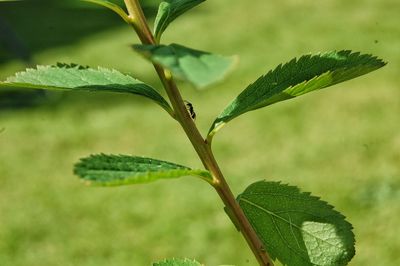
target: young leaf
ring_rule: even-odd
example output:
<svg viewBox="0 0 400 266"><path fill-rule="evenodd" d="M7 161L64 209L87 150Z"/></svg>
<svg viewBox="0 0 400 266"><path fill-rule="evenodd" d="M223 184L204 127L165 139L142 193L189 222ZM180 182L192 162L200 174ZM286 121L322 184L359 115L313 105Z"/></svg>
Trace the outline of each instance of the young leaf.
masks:
<svg viewBox="0 0 400 266"><path fill-rule="evenodd" d="M285 185L275 182L260 181L251 185L238 197L238 201L248 219L273 259L279 259L284 265L295 266L318 265L322 266L345 265L351 260L355 253L355 241L351 224L346 221L344 216L338 212L325 202L307 193L301 193L297 187Z"/></svg>
<svg viewBox="0 0 400 266"><path fill-rule="evenodd" d="M93 3L98 5L103 6L113 11L119 15L123 20L129 24L130 23L130 19L129 17L123 9L119 6L111 2L104 0L84 0L82 1Z"/></svg>
<svg viewBox="0 0 400 266"><path fill-rule="evenodd" d="M348 51L330 52L321 54L301 56L298 60L294 59L284 65L280 65L274 70L269 72L248 86L237 98L233 100L217 118L210 129L209 134L209 139L226 123L236 117L244 113L273 104L277 102L289 99L345 81L365 74L380 68L386 64L382 60L367 54L354 53Z"/></svg>
<svg viewBox="0 0 400 266"><path fill-rule="evenodd" d="M223 79L234 67L236 60L236 56L223 56L192 49L176 44L172 44L170 45L133 45L134 49L154 63L158 64L170 70L172 74L179 78L190 82L198 88L202 88Z"/></svg>
<svg viewBox="0 0 400 266"><path fill-rule="evenodd" d="M173 163L149 158L123 155L110 155L100 154L82 158L75 166L74 173L84 180L96 184L106 186L111 186L135 184L148 183L160 179L170 179L190 175L199 177L209 182L213 181L209 172L205 170L193 169Z"/></svg>
<svg viewBox="0 0 400 266"><path fill-rule="evenodd" d="M175 259L166 259L163 261L153 263L153 266L201 266L203 265L194 260L186 259L179 259L173 258Z"/></svg>
<svg viewBox="0 0 400 266"><path fill-rule="evenodd" d="M55 66L39 66L35 69L27 69L26 71L17 73L16 75L8 78L4 82L0 82L0 87L12 87L34 89L50 89L98 91L107 91L123 93L130 93L140 95L148 98L154 101L171 114L173 113L171 108L164 98L154 89L148 85L127 75L125 75L115 70L111 70L103 68L94 69L74 64L69 65L60 63Z"/></svg>
<svg viewBox="0 0 400 266"><path fill-rule="evenodd" d="M171 22L184 13L194 7L205 1L206 0L167 0L160 3L157 15L155 20L154 27L154 34L157 40L160 41L162 33L163 33Z"/></svg>

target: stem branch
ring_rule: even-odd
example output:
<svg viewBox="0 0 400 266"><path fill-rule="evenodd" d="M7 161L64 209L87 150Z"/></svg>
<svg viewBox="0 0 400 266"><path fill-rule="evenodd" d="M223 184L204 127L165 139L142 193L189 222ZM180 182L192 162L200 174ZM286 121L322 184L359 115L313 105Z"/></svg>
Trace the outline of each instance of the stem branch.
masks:
<svg viewBox="0 0 400 266"><path fill-rule="evenodd" d="M170 72L158 65L154 64L155 69L167 93L175 113L176 120L180 123L182 127L197 153L205 168L212 174L213 178L212 184L228 210L232 216L232 220L239 229L250 247L261 266L274 266L262 243L253 229L240 206L236 200L219 167L215 159L210 146L200 133L187 110L181 95L174 81ZM132 21L131 23L143 44L156 44L155 38L151 32L144 16L143 11L138 0L124 0L130 17Z"/></svg>

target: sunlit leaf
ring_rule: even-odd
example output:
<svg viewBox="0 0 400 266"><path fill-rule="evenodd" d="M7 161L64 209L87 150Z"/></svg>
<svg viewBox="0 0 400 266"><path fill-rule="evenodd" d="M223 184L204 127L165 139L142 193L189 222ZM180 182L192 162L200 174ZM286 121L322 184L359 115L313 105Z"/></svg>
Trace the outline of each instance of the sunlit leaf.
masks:
<svg viewBox="0 0 400 266"><path fill-rule="evenodd" d="M4 82L0 82L0 87L11 87L33 89L48 89L71 90L100 91L106 91L122 93L129 93L143 96L154 101L172 115L172 109L163 97L154 89L150 86L130 76L126 75L114 70L103 68L94 69L74 64L57 64L57 66L38 66L34 69L27 69L23 72L19 72L14 76L7 78Z"/></svg>
<svg viewBox="0 0 400 266"><path fill-rule="evenodd" d="M346 265L351 260L355 253L355 241L351 224L346 221L344 216L335 210L330 205L309 193L300 192L298 188L274 182L261 181L251 185L238 197L238 201L248 219L273 259L279 259L284 265L293 266L307 266L311 265L330 266L339 266Z"/></svg>
<svg viewBox="0 0 400 266"><path fill-rule="evenodd" d="M235 56L224 56L210 53L189 48L176 44L172 44L170 45L134 45L134 49L138 52L143 55L154 63L158 64L171 71L174 76L176 77L190 82L198 88L203 88L215 82L221 81L233 68L235 66L236 58Z"/></svg>
<svg viewBox="0 0 400 266"><path fill-rule="evenodd" d="M186 259L179 259L176 258L172 259L166 259L163 261L153 263L153 266L201 266L203 265L194 260Z"/></svg>
<svg viewBox="0 0 400 266"><path fill-rule="evenodd" d="M159 41L163 32L165 31L169 24L182 14L194 7L205 1L206 0L167 0L160 3L157 15L155 20L154 27L154 34L157 40Z"/></svg>
<svg viewBox="0 0 400 266"><path fill-rule="evenodd" d="M294 59L284 65L280 65L248 86L242 93L227 106L214 122L209 132L209 138L213 136L221 127L231 120L247 112L273 104L277 102L286 100L348 80L365 74L375 70L385 65L383 61L371 55L356 53L349 51L337 51L319 54L302 56L298 59Z"/></svg>
<svg viewBox="0 0 400 266"><path fill-rule="evenodd" d="M169 162L149 158L123 155L110 155L101 154L97 155L92 155L86 158L81 159L75 166L74 173L87 182L99 185L112 186L147 183L161 179L171 179L189 175L199 177L209 182L212 180L210 173L207 170L193 169L180 165Z"/></svg>

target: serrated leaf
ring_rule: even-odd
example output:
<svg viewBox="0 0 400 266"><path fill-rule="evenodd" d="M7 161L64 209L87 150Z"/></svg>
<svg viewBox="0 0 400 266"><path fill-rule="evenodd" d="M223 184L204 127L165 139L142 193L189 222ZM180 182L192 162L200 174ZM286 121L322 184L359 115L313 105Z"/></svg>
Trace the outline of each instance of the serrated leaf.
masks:
<svg viewBox="0 0 400 266"><path fill-rule="evenodd" d="M111 155L99 154L83 158L75 166L74 173L87 182L105 186L111 186L148 183L160 179L171 179L190 175L199 177L209 182L213 181L209 172L205 170L194 169L169 162L144 157L121 155Z"/></svg>
<svg viewBox="0 0 400 266"><path fill-rule="evenodd" d="M174 76L176 77L190 82L198 88L203 88L215 82L222 80L233 68L237 60L235 56L224 56L210 53L189 48L176 44L172 44L170 45L133 45L134 49L141 54L154 63L158 64L171 71Z"/></svg>
<svg viewBox="0 0 400 266"><path fill-rule="evenodd" d="M203 265L194 260L188 259L179 259L176 258L172 259L166 259L163 261L153 263L153 266L201 266Z"/></svg>
<svg viewBox="0 0 400 266"><path fill-rule="evenodd" d="M355 241L351 224L346 221L344 216L338 212L325 202L307 193L301 193L298 188L274 182L261 181L251 185L238 197L238 201L248 219L273 259L277 259L285 265L292 266L306 266L311 265L328 266L337 266L346 265L351 260L355 253Z"/></svg>
<svg viewBox="0 0 400 266"><path fill-rule="evenodd" d="M119 6L117 4L104 0L83 0L81 1L93 3L107 8L113 11L119 15L125 22L130 23L130 19L126 12Z"/></svg>
<svg viewBox="0 0 400 266"><path fill-rule="evenodd" d="M35 69L28 69L23 72L16 73L16 75L8 78L4 82L0 82L0 87L12 87L34 89L49 89L72 90L99 91L106 91L122 93L129 93L143 96L154 101L167 111L168 113L172 114L172 109L163 97L154 89L150 86L132 77L117 71L104 68L93 69L88 67L74 64L62 64L60 63L55 66L39 66Z"/></svg>
<svg viewBox="0 0 400 266"><path fill-rule="evenodd" d="M247 112L273 104L280 101L286 100L348 80L365 74L375 70L385 65L383 61L371 55L356 53L346 50L347 51L330 52L314 55L309 55L303 56L298 59L294 59L284 65L280 65L248 86L237 98L233 100L217 118L214 122L209 132L210 138L225 124L234 118Z"/></svg>
<svg viewBox="0 0 400 266"><path fill-rule="evenodd" d="M162 33L165 31L169 24L182 14L196 6L205 1L206 0L167 0L160 3L154 25L154 34L157 40L160 41Z"/></svg>

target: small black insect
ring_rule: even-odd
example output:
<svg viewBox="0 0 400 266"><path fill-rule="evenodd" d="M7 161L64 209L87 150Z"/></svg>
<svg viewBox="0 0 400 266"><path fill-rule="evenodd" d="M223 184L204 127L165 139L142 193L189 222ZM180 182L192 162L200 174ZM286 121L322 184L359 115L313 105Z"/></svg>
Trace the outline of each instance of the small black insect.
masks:
<svg viewBox="0 0 400 266"><path fill-rule="evenodd" d="M194 111L193 105L189 102L185 100L184 102L187 110L190 115L193 121L194 120L196 119L196 113Z"/></svg>

